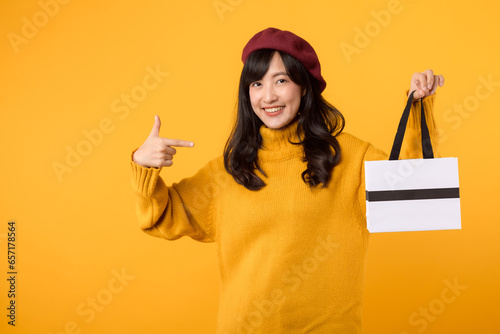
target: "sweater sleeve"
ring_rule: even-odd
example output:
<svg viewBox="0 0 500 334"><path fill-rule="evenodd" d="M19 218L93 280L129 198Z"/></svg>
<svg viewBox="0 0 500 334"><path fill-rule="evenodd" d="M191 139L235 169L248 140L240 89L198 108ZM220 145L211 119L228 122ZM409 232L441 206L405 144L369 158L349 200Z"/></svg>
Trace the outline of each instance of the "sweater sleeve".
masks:
<svg viewBox="0 0 500 334"><path fill-rule="evenodd" d="M136 197L136 213L141 229L148 234L169 240L174 240L186 235L198 241L205 242L215 242L214 220L215 214L214 195L213 168L212 162L210 162L197 172L194 176L184 179L168 187L159 175L162 169L142 167L131 160L132 178L132 184Z"/></svg>
<svg viewBox="0 0 500 334"><path fill-rule="evenodd" d="M423 158L421 136L421 104L423 102L427 126L429 130L434 157L439 157L438 147L439 141L439 132L436 125L433 111L436 92L432 95L413 103L411 109L402 145L399 159L416 159ZM366 203L365 180L365 166L364 161L385 160L389 158L388 154L370 144L367 144L361 168L359 195L360 206L365 217L366 215ZM396 132L397 126L394 127Z"/></svg>

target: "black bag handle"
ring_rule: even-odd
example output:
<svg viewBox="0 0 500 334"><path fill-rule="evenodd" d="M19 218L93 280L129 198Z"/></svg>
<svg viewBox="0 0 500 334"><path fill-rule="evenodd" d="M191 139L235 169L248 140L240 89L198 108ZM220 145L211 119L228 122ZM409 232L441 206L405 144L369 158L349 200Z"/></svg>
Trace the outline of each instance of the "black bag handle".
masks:
<svg viewBox="0 0 500 334"><path fill-rule="evenodd" d="M415 92L414 90L410 95L406 106L400 121L396 135L394 141L390 155L389 160L398 160L400 153L403 140L410 112L411 107L413 102L413 96ZM426 122L423 101L421 101L421 123L422 143L423 159L430 159L434 158L433 151L428 128Z"/></svg>

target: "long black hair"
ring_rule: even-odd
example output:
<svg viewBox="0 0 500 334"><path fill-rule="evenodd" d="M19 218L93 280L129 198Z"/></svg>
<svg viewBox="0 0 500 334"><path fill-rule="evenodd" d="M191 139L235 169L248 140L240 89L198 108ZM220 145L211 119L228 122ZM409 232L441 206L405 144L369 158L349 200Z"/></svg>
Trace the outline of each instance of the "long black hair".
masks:
<svg viewBox="0 0 500 334"><path fill-rule="evenodd" d="M267 71L271 60L276 51L281 57L288 75L293 82L305 89L305 94L301 99L297 129L298 143L291 142L291 144L303 146L304 154L303 162L307 162L307 169L301 173L302 180L312 188L322 184L322 187L326 187L330 181L333 167L339 163L341 155L340 147L336 137L343 130L345 122L343 115L332 105L322 97L318 82L297 59L284 52L271 49L263 49L252 52L245 62L240 78L236 121L224 149L224 163L226 171L232 175L235 181L250 190L259 190L267 184L254 171L259 170L263 175L268 177L259 165L258 152L262 144L262 137L260 133L260 128L263 123L252 109L249 93L250 84L261 79Z"/></svg>

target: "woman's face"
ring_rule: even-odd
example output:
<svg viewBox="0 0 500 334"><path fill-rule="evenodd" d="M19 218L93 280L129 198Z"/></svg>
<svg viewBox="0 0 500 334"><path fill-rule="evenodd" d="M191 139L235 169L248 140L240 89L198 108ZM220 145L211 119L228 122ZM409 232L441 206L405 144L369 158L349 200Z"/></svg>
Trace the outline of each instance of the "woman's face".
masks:
<svg viewBox="0 0 500 334"><path fill-rule="evenodd" d="M268 70L261 79L250 84L249 92L252 108L255 113L268 128L274 129L278 129L287 125L294 119L298 112L302 96L305 92L302 88L290 79L279 53L275 52L269 66Z"/></svg>

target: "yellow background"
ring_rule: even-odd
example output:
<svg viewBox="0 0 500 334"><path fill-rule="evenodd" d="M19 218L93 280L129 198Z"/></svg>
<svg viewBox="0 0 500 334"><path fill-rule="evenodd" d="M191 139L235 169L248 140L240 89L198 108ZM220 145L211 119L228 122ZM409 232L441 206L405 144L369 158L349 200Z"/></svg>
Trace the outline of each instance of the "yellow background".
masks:
<svg viewBox="0 0 500 334"><path fill-rule="evenodd" d="M218 14L213 1L71 1L47 8L51 15L40 13L47 0L0 3L0 124L1 128L0 239L1 243L0 332L9 333L215 333L219 286L214 244L200 244L186 237L171 243L142 234L136 222L129 166L129 153L147 138L157 112L162 120L161 136L195 141L195 148L179 148L173 167L161 171L168 184L194 174L204 163L220 154L233 122L242 47L255 32L271 26L292 31L308 40L317 51L328 86L324 94L347 118L346 130L388 152L404 105L404 91L409 88L411 74L430 68L445 77L446 85L438 90L434 114L442 133L441 154L459 158L463 230L375 234L371 238L366 273L364 319L364 333L500 333L497 317L500 296L498 174L498 135L500 91L499 6L497 1L429 0L305 1L223 0L214 2L226 5ZM7 326L7 221L17 221L17 327ZM54 164L67 165L68 148L86 153L60 176L54 171ZM140 87L149 70L158 68L165 74L149 92ZM134 108L116 110L124 94L147 92ZM23 36L25 21L39 20L37 31L24 29L29 38L13 44L11 36ZM457 282L463 288L454 295L445 282ZM347 56L340 47L348 44L357 48L357 52ZM85 146L85 131L95 134L94 144ZM367 30L371 36L363 41L358 32ZM487 90L481 79L496 83ZM108 133L96 134L101 124ZM431 308L427 318L418 312ZM121 281L116 279L117 274L127 276ZM391 16L379 16L383 9Z"/></svg>

